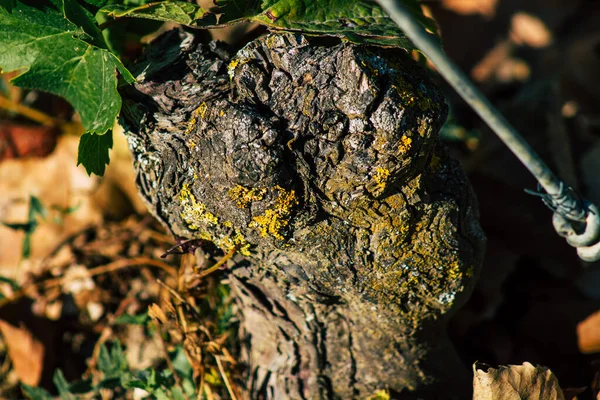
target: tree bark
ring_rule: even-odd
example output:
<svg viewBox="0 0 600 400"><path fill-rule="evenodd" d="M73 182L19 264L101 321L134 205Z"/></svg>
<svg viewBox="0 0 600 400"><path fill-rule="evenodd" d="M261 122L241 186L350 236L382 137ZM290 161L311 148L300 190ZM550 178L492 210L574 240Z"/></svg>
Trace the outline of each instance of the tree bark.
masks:
<svg viewBox="0 0 600 400"><path fill-rule="evenodd" d="M259 399L336 399L365 398L387 388L394 398L468 398L470 389L469 377L445 335L446 319L466 300L480 268L485 238L479 226L476 200L461 169L440 144L437 134L448 112L441 91L432 84L425 71L403 51L357 46L330 39L311 39L295 34L271 34L254 41L235 54L221 43L202 43L186 32L173 31L155 41L136 70L141 78L123 108L124 122L135 161L139 189L151 212L178 237L208 239L226 251L235 248L246 258L230 272L233 291L241 311L241 338L248 369L247 396Z"/></svg>

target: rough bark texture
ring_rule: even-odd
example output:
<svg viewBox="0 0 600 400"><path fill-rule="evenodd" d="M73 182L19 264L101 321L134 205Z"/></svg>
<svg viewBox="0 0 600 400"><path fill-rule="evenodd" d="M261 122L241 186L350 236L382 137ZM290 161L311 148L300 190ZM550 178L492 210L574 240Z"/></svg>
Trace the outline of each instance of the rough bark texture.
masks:
<svg viewBox="0 0 600 400"><path fill-rule="evenodd" d="M469 293L480 266L485 239L477 220L477 206L469 185L458 164L448 157L436 135L447 114L442 93L430 82L424 70L402 51L370 48L307 38L291 34L273 34L257 39L234 55L219 43L197 43L191 35L173 31L156 41L137 70L144 75L125 108L125 121L137 171L140 191L154 215L179 237L209 239L226 251L237 246L246 258L231 271L231 282L242 313L242 336L248 368L248 396L267 399L365 398L386 387L399 397L468 398L469 376L460 364L445 335L445 321Z"/></svg>

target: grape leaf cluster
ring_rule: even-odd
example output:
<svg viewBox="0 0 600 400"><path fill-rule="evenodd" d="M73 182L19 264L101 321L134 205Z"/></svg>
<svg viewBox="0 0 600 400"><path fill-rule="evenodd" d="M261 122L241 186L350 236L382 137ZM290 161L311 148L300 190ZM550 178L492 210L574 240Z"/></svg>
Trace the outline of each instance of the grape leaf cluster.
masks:
<svg viewBox="0 0 600 400"><path fill-rule="evenodd" d="M112 146L112 128L121 110L122 100L118 88L122 84L130 84L136 81L106 40L99 22L108 18L110 23L122 18L140 18L161 21L170 21L194 28L208 28L233 24L244 21L253 21L273 29L302 32L306 34L339 36L353 42L413 49L413 45L375 2L367 0L214 0L216 8L208 10L191 3L180 1L167 1L148 3L144 0L123 0L108 4L110 0L0 0L0 72L18 71L22 73L11 81L15 86L52 93L66 99L80 116L85 132L80 141L77 164L83 164L89 174L103 175L109 160L109 150ZM420 23L431 31L436 31L434 22L423 15L418 0L402 0Z"/></svg>

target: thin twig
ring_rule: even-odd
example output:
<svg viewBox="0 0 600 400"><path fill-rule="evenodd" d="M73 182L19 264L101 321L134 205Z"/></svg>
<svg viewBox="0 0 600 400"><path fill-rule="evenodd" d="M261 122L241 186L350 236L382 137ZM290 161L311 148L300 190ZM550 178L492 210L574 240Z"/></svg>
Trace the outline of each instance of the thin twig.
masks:
<svg viewBox="0 0 600 400"><path fill-rule="evenodd" d="M16 103L0 95L0 108L5 109L9 111L15 112L32 120L46 126L60 126L66 122L52 117L47 114L24 105Z"/></svg>
<svg viewBox="0 0 600 400"><path fill-rule="evenodd" d="M220 268L230 259L234 256L238 249L237 245L236 247L232 248L229 252L222 257L219 261L209 268L203 271L198 274L197 278L200 279L214 272Z"/></svg>
<svg viewBox="0 0 600 400"><path fill-rule="evenodd" d="M231 400L237 400L237 398L234 391L231 383L224 369L221 361L220 360L219 356L215 355L214 355L218 368L223 379L227 389L231 398Z"/></svg>
<svg viewBox="0 0 600 400"><path fill-rule="evenodd" d="M177 275L176 270L166 263L146 257L137 257L132 259L122 259L116 260L108 264L90 269L88 271L90 277L116 271L127 267L148 265L160 268L176 278ZM27 285L23 287L12 296L0 300L0 309L7 304L15 301L24 296L28 290L41 287L48 289L53 287L62 285L66 281L66 277L53 278L40 282Z"/></svg>
<svg viewBox="0 0 600 400"><path fill-rule="evenodd" d="M214 397L211 389L209 384L207 382L204 387L204 393L206 394L207 400L214 400Z"/></svg>
<svg viewBox="0 0 600 400"><path fill-rule="evenodd" d="M194 306L193 306L187 301L176 291L164 282L159 279L156 279L157 283L164 288L180 302L179 304L185 304L196 319L200 320L201 316ZM185 322L186 326L186 330L182 330L182 334L186 334L194 331L187 326L187 321L184 314L178 315L178 318L181 318ZM211 339L211 335L209 331L204 326L200 325L194 330L200 330L207 335L210 341Z"/></svg>

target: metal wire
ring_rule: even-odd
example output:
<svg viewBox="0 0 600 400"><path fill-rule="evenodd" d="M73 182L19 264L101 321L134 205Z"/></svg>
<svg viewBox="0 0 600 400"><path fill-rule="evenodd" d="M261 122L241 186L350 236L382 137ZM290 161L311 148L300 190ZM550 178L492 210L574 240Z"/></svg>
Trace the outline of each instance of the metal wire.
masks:
<svg viewBox="0 0 600 400"><path fill-rule="evenodd" d="M583 221L590 226L590 218L600 223L600 217L595 213L590 213L590 203L582 201L577 194L560 180L521 136L516 130L478 89L464 73L447 57L434 38L432 34L428 33L412 16L400 0L376 0L380 5L420 51L428 57L446 80L499 137L532 174L546 193L543 197L544 202L558 215L565 220ZM587 261L600 259L600 237L594 237L595 242L598 249L588 250L584 258L578 249L581 258ZM570 230L563 227L564 236L579 236L572 226Z"/></svg>

